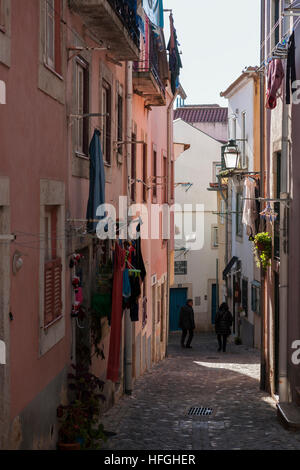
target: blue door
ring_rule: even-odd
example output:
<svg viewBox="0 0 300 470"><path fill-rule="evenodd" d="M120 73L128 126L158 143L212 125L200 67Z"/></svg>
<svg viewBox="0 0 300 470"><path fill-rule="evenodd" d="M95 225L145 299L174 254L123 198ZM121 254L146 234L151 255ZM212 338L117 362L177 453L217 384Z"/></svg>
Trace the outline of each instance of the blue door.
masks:
<svg viewBox="0 0 300 470"><path fill-rule="evenodd" d="M217 307L217 288L216 284L212 284L212 322L213 326L215 323L215 319Z"/></svg>
<svg viewBox="0 0 300 470"><path fill-rule="evenodd" d="M186 304L187 296L187 288L172 288L174 289L170 289L170 332L174 331L178 331L179 329L178 322L179 324L179 316L181 307Z"/></svg>

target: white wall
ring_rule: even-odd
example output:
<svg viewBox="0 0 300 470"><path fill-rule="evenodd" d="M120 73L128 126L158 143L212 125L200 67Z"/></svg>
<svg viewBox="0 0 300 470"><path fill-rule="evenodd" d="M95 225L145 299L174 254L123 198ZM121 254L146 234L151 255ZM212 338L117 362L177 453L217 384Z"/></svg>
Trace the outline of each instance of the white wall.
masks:
<svg viewBox="0 0 300 470"><path fill-rule="evenodd" d="M237 119L236 132L236 139L242 139L242 113L246 111L246 155L248 158L248 171L254 171L254 127L256 124L254 121L254 83L253 79L249 77L231 92L228 99L229 126L230 128L230 118L234 113ZM253 243L249 241L245 226L243 226L243 237L236 236L236 195L238 187L242 187L244 192L243 181L239 184L237 178L231 180L230 191L232 214L232 256L237 256L241 261L241 279L248 279L248 316L247 320L254 326L254 314L251 309L251 283L255 280L255 266L253 254Z"/></svg>
<svg viewBox="0 0 300 470"><path fill-rule="evenodd" d="M213 162L221 161L221 144L217 141L178 118L174 123L174 141L183 143L190 144L190 149L181 154L177 159L175 165L175 183L192 183L192 187L187 191L185 187L179 186L175 189L175 202L181 204L193 204L194 217L196 213L196 204L202 204L203 206L198 213L203 219L202 233L204 242L202 249L192 250L185 255L175 250L175 261L187 260L187 275L175 275L175 286L179 284L190 284L190 291L193 298L201 296L201 306L194 305L196 327L202 330L208 330L212 328L211 321L211 285L216 279L216 261L218 254L217 248L212 249L212 240L211 229L213 225L217 225L217 216L212 213L217 210L217 194L207 190L209 183L213 181ZM175 239L175 246L179 247L182 243Z"/></svg>

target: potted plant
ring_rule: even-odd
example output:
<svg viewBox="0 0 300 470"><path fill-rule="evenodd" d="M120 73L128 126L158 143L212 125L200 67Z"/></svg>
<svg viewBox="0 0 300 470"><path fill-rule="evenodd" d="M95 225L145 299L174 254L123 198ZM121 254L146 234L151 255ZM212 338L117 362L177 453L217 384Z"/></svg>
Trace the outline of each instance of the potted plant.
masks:
<svg viewBox="0 0 300 470"><path fill-rule="evenodd" d="M77 401L77 400L66 406L60 405L57 410L57 415L60 421L59 436L58 446L59 450L80 450L82 444L85 440L86 436L86 430L88 427L88 416L84 407L81 402Z"/></svg>
<svg viewBox="0 0 300 470"><path fill-rule="evenodd" d="M107 435L104 430L103 425L99 423L100 407L100 402L106 400L102 392L104 384L98 377L91 373L84 367L76 366L72 365L74 372L68 375L69 381L69 388L72 392L75 399L70 405L64 406L60 405L57 414L60 420L59 440L58 449L62 450L96 449L101 447L101 442L107 440Z"/></svg>
<svg viewBox="0 0 300 470"><path fill-rule="evenodd" d="M265 271L270 264L270 263L272 256L272 238L268 232L262 232L257 234L254 238L254 249L257 261L257 263L258 267L262 267Z"/></svg>

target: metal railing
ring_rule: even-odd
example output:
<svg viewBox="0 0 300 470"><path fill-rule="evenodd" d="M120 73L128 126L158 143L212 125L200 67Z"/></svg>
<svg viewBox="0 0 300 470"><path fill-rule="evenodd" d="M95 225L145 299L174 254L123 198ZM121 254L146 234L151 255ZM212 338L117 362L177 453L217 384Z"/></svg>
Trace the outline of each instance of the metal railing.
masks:
<svg viewBox="0 0 300 470"><path fill-rule="evenodd" d="M142 56L139 61L134 62L133 67L134 72L151 72L155 79L159 87L162 94L165 98L166 94L165 87L160 77L159 68L159 57L155 39L154 34L150 32L149 43L149 53L144 52Z"/></svg>
<svg viewBox="0 0 300 470"><path fill-rule="evenodd" d="M128 31L131 38L135 44L139 48L140 46L140 32L138 27L136 11L130 6L129 0L108 0L109 3L118 15L121 20Z"/></svg>

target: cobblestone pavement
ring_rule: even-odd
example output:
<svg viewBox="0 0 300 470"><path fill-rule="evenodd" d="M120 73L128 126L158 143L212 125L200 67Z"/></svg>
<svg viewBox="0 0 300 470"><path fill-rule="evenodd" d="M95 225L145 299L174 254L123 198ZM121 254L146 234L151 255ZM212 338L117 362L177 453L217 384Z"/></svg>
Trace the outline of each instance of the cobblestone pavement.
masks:
<svg viewBox="0 0 300 470"><path fill-rule="evenodd" d="M193 342L193 350L180 349L178 334L171 334L168 357L136 381L132 396L125 396L110 410L102 417L105 429L118 433L104 444L106 450L197 450L254 449L265 450L300 449L300 433L287 432L277 421L275 402L265 393L259 390L259 377L260 371L259 354L256 350L229 344L227 353L218 353L215 337L210 335L197 335ZM193 406L205 406L213 408L213 416L203 417L189 417L188 410Z"/></svg>

